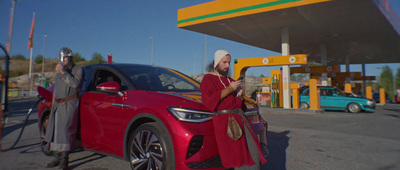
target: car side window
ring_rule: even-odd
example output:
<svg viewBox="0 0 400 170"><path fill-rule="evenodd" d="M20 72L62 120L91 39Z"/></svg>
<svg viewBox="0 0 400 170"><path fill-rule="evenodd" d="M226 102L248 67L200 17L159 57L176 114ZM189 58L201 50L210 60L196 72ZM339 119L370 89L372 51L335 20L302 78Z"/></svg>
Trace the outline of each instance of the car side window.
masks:
<svg viewBox="0 0 400 170"><path fill-rule="evenodd" d="M321 96L333 96L333 91L330 89L321 89Z"/></svg>
<svg viewBox="0 0 400 170"><path fill-rule="evenodd" d="M118 83L121 87L121 89L122 91L127 90L127 84L122 81L121 80L118 76L111 72L106 70L98 70L95 77L93 91L97 91L96 86L102 83L107 82L114 81Z"/></svg>
<svg viewBox="0 0 400 170"><path fill-rule="evenodd" d="M172 76L168 74L161 74L160 73L159 78L164 89L167 90L179 89L186 90L194 90L194 86L188 83L187 83L181 79L177 79L177 78Z"/></svg>
<svg viewBox="0 0 400 170"><path fill-rule="evenodd" d="M92 81L92 75L94 74L92 74L94 70L92 67L84 67L83 71L84 73L84 78L83 82L82 89L83 92L88 91L89 91L93 82Z"/></svg>
<svg viewBox="0 0 400 170"><path fill-rule="evenodd" d="M308 96L309 94L309 89L308 89L304 90L304 92L302 94L302 96Z"/></svg>

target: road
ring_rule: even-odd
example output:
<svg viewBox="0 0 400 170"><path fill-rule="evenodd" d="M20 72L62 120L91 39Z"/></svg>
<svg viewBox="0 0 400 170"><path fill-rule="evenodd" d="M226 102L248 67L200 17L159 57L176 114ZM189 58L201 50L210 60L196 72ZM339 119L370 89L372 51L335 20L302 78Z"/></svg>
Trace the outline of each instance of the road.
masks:
<svg viewBox="0 0 400 170"><path fill-rule="evenodd" d="M359 169L366 170L380 169L385 170L400 169L400 104L379 105L375 113L366 113L352 114L344 112L306 113L276 112L268 112L263 110L262 115L269 121L268 139L270 154L268 158L269 162L263 166L261 170L280 170L336 169ZM54 158L46 156L40 151L39 138L39 131L37 125L37 111L34 109L19 143L13 149L6 152L0 152L0 170L7 169L44 169L45 164ZM100 155L90 151L77 150L70 155L70 165L72 169L83 170L93 169L110 170L130 169L129 162L113 157ZM1 145L3 150L10 147L16 139L19 133L27 112L36 99L23 99L10 101L10 116L7 124L2 132Z"/></svg>

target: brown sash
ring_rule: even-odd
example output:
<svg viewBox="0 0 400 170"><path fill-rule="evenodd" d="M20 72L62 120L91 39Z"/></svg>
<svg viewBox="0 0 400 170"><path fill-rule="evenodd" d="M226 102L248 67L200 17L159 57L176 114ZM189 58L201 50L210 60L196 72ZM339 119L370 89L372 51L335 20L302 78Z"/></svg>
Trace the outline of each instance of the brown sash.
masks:
<svg viewBox="0 0 400 170"><path fill-rule="evenodd" d="M63 98L57 98L54 100L58 103L61 103L64 107L65 103L65 102L75 99L79 98L79 96L77 95L74 95L70 96Z"/></svg>

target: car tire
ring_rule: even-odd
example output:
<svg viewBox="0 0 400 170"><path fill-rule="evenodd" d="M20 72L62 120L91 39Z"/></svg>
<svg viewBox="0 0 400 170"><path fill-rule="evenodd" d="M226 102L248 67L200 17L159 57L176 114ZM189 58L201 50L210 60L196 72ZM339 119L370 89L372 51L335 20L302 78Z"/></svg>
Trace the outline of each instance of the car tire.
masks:
<svg viewBox="0 0 400 170"><path fill-rule="evenodd" d="M305 102L301 102L300 105L300 109L308 109L309 107L309 105Z"/></svg>
<svg viewBox="0 0 400 170"><path fill-rule="evenodd" d="M173 147L172 142L165 129L161 128L159 124L155 122L147 123L140 126L130 135L130 139L128 144L129 148L129 161L132 169L144 169L148 170L153 169L174 169L174 158Z"/></svg>
<svg viewBox="0 0 400 170"><path fill-rule="evenodd" d="M52 156L54 154L51 150L50 152L50 145L52 145L48 142L47 142L44 140L47 128L48 120L49 122L49 114L48 114L44 116L40 124L40 136L41 142L40 140L41 149L44 154L48 156Z"/></svg>
<svg viewBox="0 0 400 170"><path fill-rule="evenodd" d="M350 103L347 108L348 112L353 113L357 113L361 112L361 108L359 104L355 103Z"/></svg>

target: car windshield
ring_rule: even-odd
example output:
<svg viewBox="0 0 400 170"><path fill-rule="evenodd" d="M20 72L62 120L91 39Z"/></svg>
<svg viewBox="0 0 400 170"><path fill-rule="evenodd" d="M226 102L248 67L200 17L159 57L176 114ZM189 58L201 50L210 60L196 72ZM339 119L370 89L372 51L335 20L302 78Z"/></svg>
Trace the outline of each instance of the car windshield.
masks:
<svg viewBox="0 0 400 170"><path fill-rule="evenodd" d="M200 91L198 83L194 80L181 73L171 70L163 68L155 67L149 67L140 66L136 67L124 67L120 68L135 84L140 90L159 91L180 91L189 92Z"/></svg>

